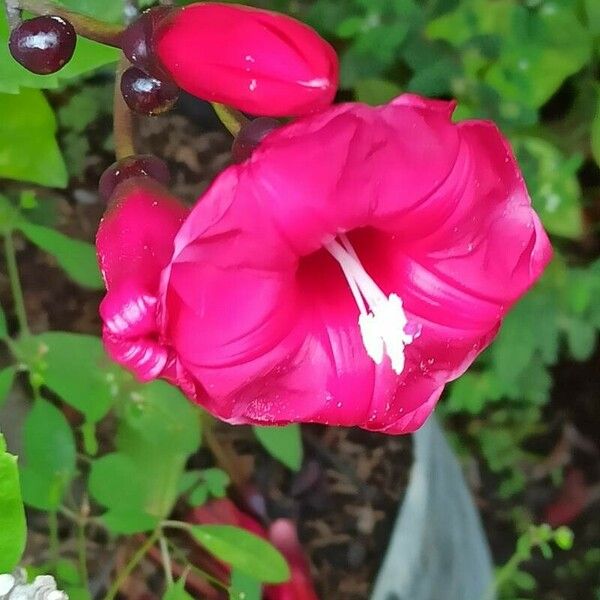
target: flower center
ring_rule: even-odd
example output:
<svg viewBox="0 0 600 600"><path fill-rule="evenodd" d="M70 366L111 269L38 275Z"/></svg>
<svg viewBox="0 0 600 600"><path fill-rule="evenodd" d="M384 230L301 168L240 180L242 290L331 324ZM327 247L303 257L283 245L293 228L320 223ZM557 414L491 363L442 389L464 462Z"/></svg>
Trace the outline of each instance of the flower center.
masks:
<svg viewBox="0 0 600 600"><path fill-rule="evenodd" d="M415 339L416 335L407 333L404 329L408 323L401 298L396 294L391 294L387 297L365 270L349 240L345 234L340 234L337 238L325 244L325 248L339 264L347 281L360 313L358 322L364 346L368 354L376 364L381 364L385 355L390 358L392 368L397 375L401 374L404 368L405 360L404 348Z"/></svg>

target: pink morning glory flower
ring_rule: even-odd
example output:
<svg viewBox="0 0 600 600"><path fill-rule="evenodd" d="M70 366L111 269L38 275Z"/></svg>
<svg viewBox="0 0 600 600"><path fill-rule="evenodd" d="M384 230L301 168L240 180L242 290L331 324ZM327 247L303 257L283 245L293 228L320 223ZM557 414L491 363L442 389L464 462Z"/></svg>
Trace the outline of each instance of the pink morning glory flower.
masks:
<svg viewBox="0 0 600 600"><path fill-rule="evenodd" d="M267 135L249 159L224 170L183 221L183 209L156 187L138 179L117 188L118 199L100 227L96 245L109 292L102 306L107 352L142 378L166 377L213 414L230 423L274 424L308 422L361 427L393 434L415 431L431 413L447 382L459 377L494 337L508 308L536 281L551 257L551 246L532 207L522 177L509 146L493 123L481 121L451 122L453 104L405 94L387 105L373 108L360 104L342 104L284 126Z"/></svg>

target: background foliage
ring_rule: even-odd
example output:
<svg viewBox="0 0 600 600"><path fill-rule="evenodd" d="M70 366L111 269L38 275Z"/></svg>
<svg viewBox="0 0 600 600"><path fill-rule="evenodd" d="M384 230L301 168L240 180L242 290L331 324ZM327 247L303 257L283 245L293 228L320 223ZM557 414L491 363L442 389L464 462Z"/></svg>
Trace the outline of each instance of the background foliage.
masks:
<svg viewBox="0 0 600 600"><path fill-rule="evenodd" d="M254 4L285 11L313 25L338 48L341 58L341 98L378 104L404 91L457 100L456 118L489 118L495 120L514 146L535 206L553 239L556 257L541 281L508 316L495 343L468 373L451 386L438 410L447 424L461 433L453 438L461 453L477 452L497 478L499 496L506 499L522 493L536 456L529 443L549 427L543 417L554 392L557 370L567 363L589 361L596 351L600 317L600 268L598 236L600 181L600 3L595 0L322 0L309 1L267 0ZM27 505L49 513L51 524L60 510L79 511L80 496L73 505L73 489L84 489L102 510L101 523L112 534L151 532L168 517L178 497L195 506L225 494L229 477L219 469L185 471L186 459L200 445L206 418L163 382L141 386L105 359L98 338L64 331L15 336L17 326L0 311L0 334L11 353L0 371L0 406L18 373L28 381L33 397L23 430L20 478L0 436L0 499L8 501L16 516L11 527L4 527L0 513L0 573L17 562L25 539L19 489ZM7 240L17 233L54 257L69 278L88 290L101 288L92 246L56 231L44 214L45 188L66 188L82 171L88 143L83 133L92 121L107 113L111 91L102 70L116 61L116 51L79 39L75 57L59 74L38 78L12 61L5 47L8 33L4 13L0 11L0 176L7 181L5 196L0 196L0 234ZM196 540L234 564L236 595L248 575L265 582L285 579L285 570L274 550L236 532L194 529ZM303 456L299 428L256 431L263 445L289 467L297 470ZM64 5L106 20L120 21L122 0L63 0ZM113 451L99 455L95 431L109 412L117 418ZM80 574L60 563L71 598L85 598L87 593ZM507 578L505 592L511 599L535 586L526 573ZM530 519L513 518L514 527L530 540ZM57 407L67 405L79 415L74 426ZM173 600L185 593L174 584L165 597ZM14 556L1 550L7 544L18 549ZM270 562L270 570L255 562L257 557ZM105 148L111 149L111 137L106 133ZM555 485L561 478L560 469L553 474ZM60 128L62 147L56 140Z"/></svg>

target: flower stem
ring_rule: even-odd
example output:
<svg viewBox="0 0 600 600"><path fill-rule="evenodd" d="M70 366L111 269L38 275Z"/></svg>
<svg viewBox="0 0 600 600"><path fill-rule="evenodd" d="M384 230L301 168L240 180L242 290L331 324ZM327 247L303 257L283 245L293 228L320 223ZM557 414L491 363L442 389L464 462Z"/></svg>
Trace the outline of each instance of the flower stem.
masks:
<svg viewBox="0 0 600 600"><path fill-rule="evenodd" d="M240 112L225 105L217 103L211 103L212 106L217 116L226 128L234 137L237 136L242 126L250 121Z"/></svg>
<svg viewBox="0 0 600 600"><path fill-rule="evenodd" d="M58 526L58 515L56 510L51 510L48 514L49 538L49 543L50 561L55 571L59 561L59 549Z"/></svg>
<svg viewBox="0 0 600 600"><path fill-rule="evenodd" d="M165 520L161 522L161 527L166 528L180 529L181 530L188 531L192 528L191 524L186 522L174 520Z"/></svg>
<svg viewBox="0 0 600 600"><path fill-rule="evenodd" d="M169 545L170 545L174 555L185 564L187 568L198 575L202 578L222 589L228 591L229 586L213 575L200 568L195 565L190 563L185 554L175 543L169 540Z"/></svg>
<svg viewBox="0 0 600 600"><path fill-rule="evenodd" d="M161 533L159 540L160 549L161 553L161 557L165 576L168 586L172 585L173 581L173 575L171 565L171 559L167 543L165 536Z"/></svg>
<svg viewBox="0 0 600 600"><path fill-rule="evenodd" d="M30 334L27 318L23 293L17 266L15 249L12 236L12 232L8 231L4 236L4 243L5 257L13 301L21 335L26 336Z"/></svg>
<svg viewBox="0 0 600 600"><path fill-rule="evenodd" d="M117 67L115 75L115 82L113 104L113 132L115 151L117 160L134 155L135 151L133 129L133 117L132 113L126 104L123 98L120 87L120 80L123 72L129 64L126 58L122 55Z"/></svg>
<svg viewBox="0 0 600 600"><path fill-rule="evenodd" d="M220 443L213 430L215 421L211 416L204 412L200 416L203 428L203 435L206 445L214 456L219 467L225 471L229 476L232 484L242 493L246 482L245 478L238 467L238 463L237 456L227 447Z"/></svg>
<svg viewBox="0 0 600 600"><path fill-rule="evenodd" d="M161 535L161 531L158 527L146 540L144 544L138 549L127 564L119 574L113 583L105 596L104 600L114 600L124 582L138 565L152 546L154 545Z"/></svg>
<svg viewBox="0 0 600 600"><path fill-rule="evenodd" d="M87 564L87 550L86 529L88 513L89 511L87 507L87 498L85 498L82 506L81 515L77 522L77 535L78 557L78 567L81 583L85 590L89 588L89 578Z"/></svg>
<svg viewBox="0 0 600 600"><path fill-rule="evenodd" d="M116 47L120 47L121 38L124 28L120 25L107 23L79 13L71 11L59 5L43 0L19 0L18 5L20 9L26 10L37 15L55 15L63 18L71 23L79 35L97 42Z"/></svg>

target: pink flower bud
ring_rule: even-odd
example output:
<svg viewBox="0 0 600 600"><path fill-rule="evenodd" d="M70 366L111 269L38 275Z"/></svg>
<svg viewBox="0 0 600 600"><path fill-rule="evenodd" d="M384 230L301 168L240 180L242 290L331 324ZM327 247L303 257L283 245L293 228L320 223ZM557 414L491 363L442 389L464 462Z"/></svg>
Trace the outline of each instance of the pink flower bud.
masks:
<svg viewBox="0 0 600 600"><path fill-rule="evenodd" d="M153 32L153 49L162 67L182 89L205 100L226 104L251 114L278 116L307 114L326 107L333 101L338 81L338 61L334 49L311 28L285 15L243 6L206 2L190 5L169 15Z"/></svg>

